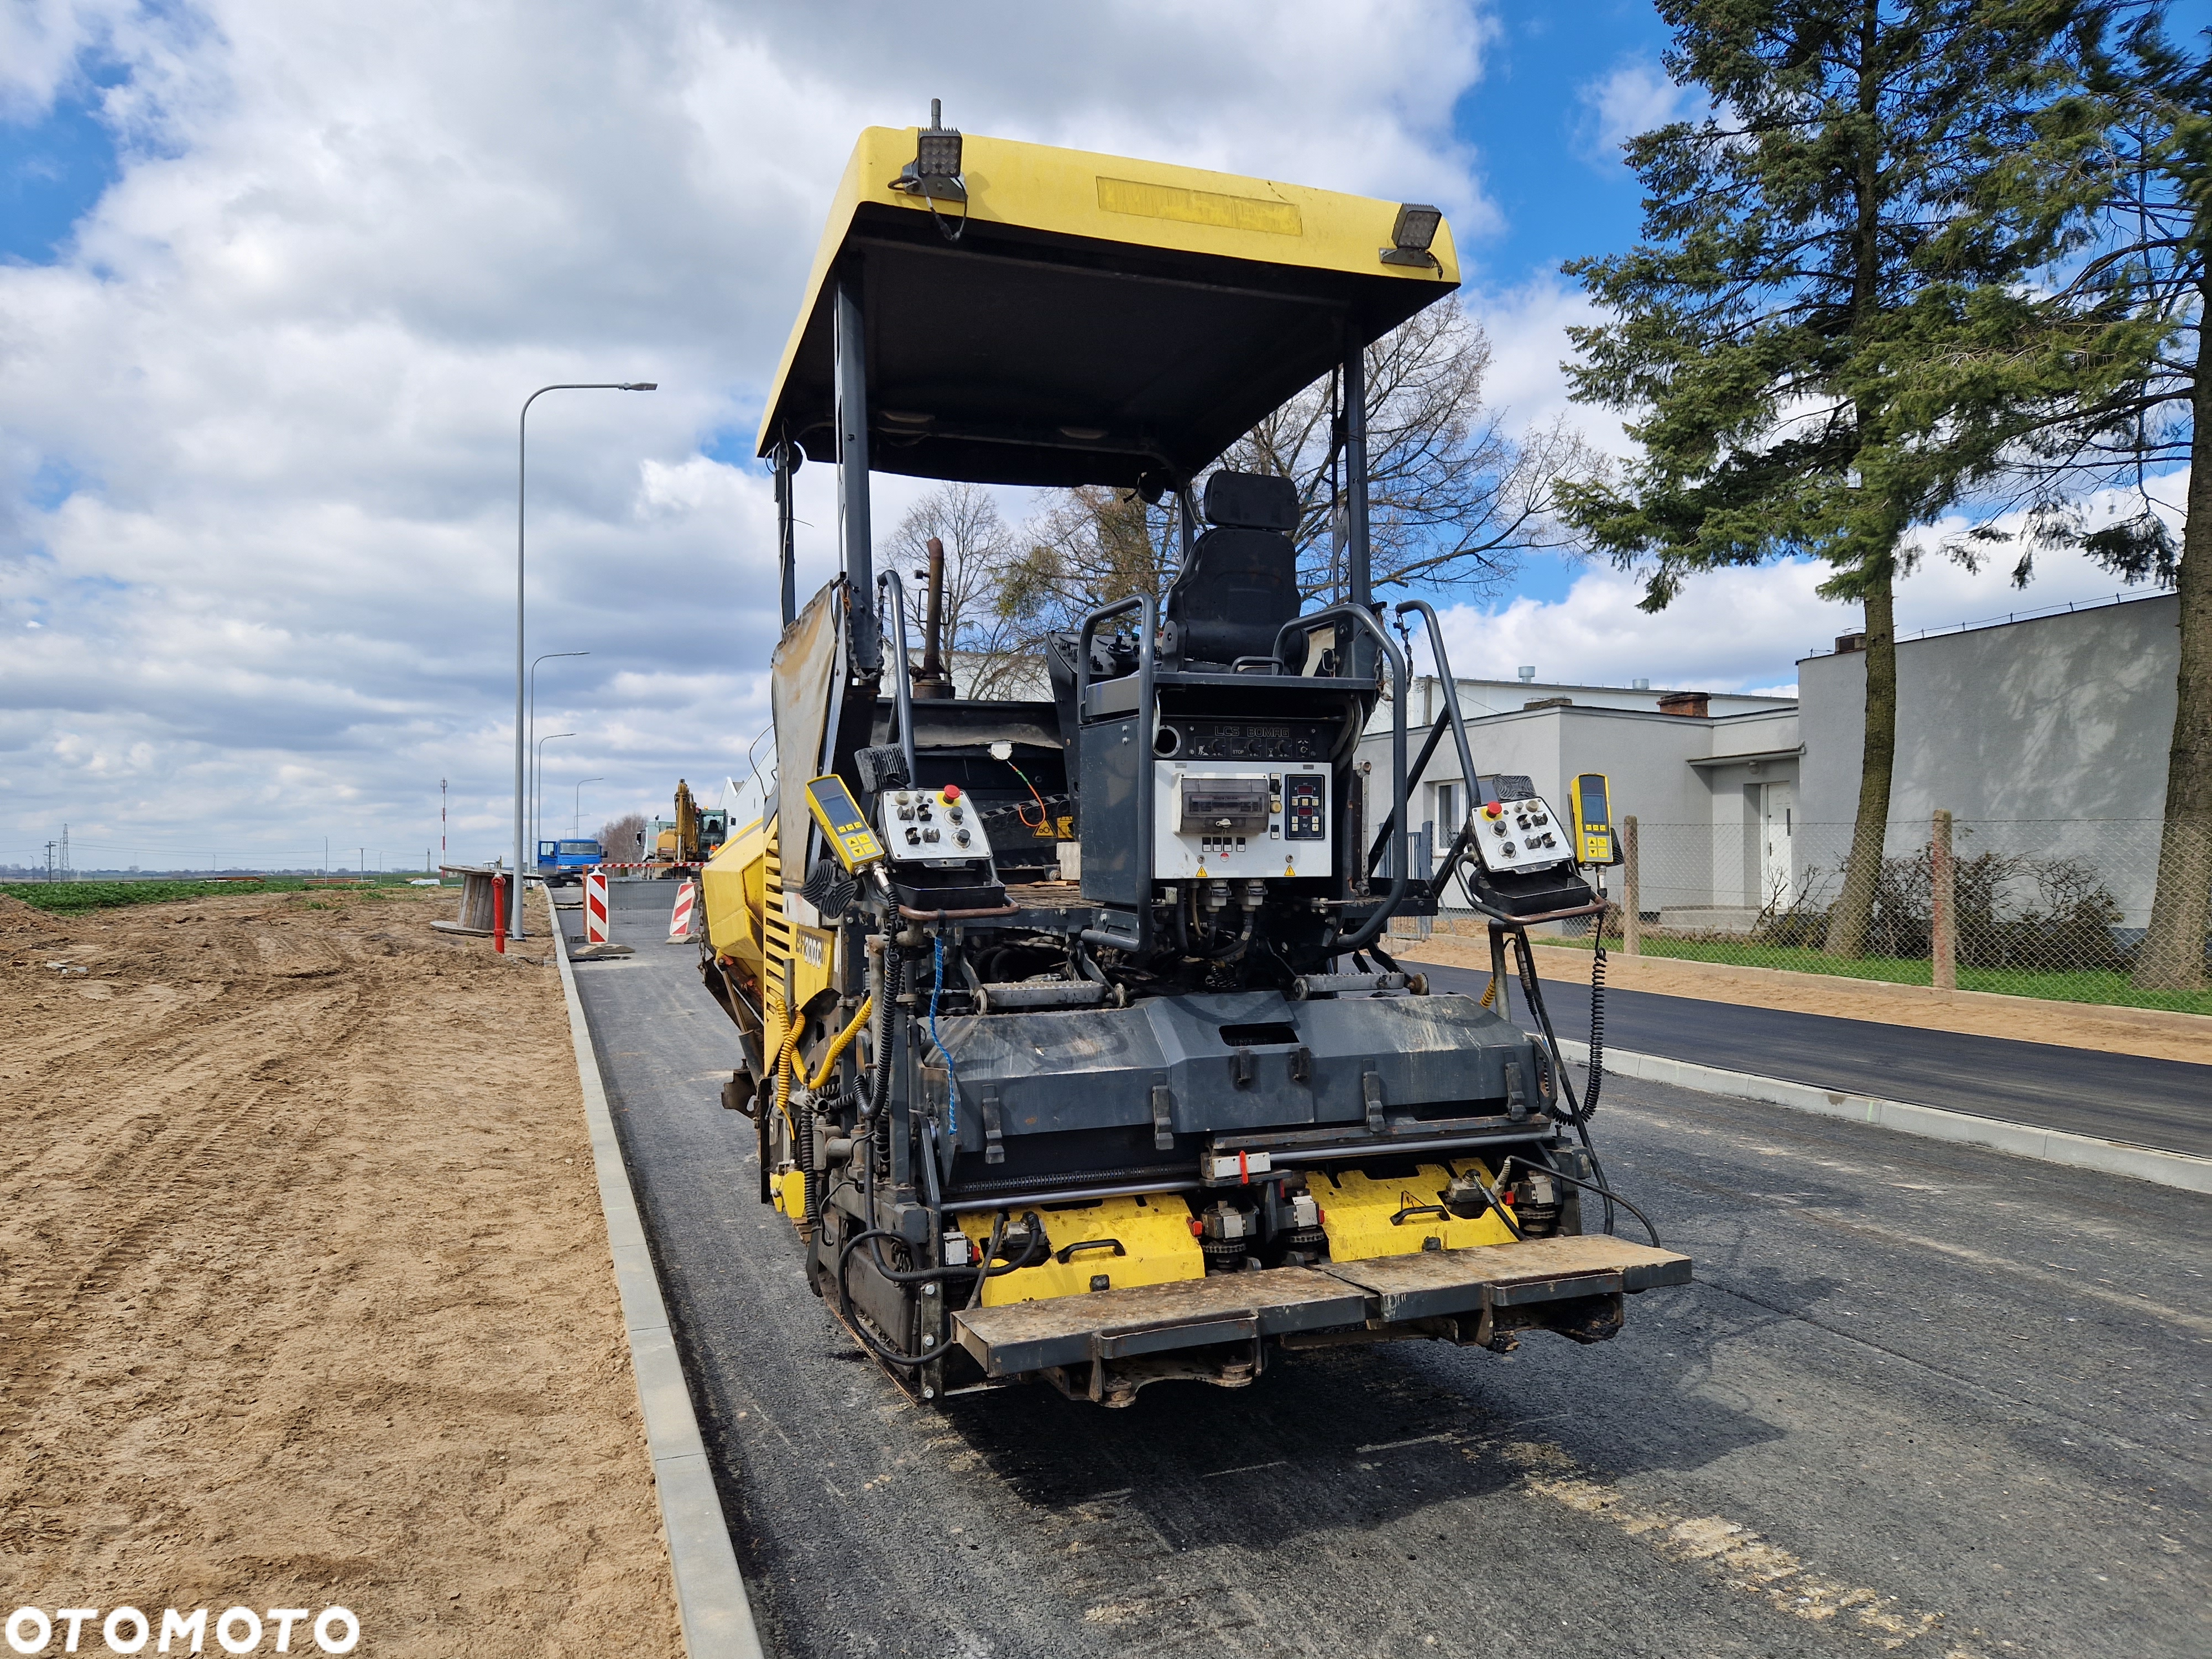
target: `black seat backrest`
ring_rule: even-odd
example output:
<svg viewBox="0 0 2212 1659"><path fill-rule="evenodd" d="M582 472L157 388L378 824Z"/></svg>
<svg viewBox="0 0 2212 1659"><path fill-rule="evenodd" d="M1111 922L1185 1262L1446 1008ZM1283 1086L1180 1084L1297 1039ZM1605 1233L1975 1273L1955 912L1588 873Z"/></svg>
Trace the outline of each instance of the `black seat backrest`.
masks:
<svg viewBox="0 0 2212 1659"><path fill-rule="evenodd" d="M1297 524L1298 505L1295 484L1286 477L1224 471L1213 473L1205 488L1204 511L1209 525L1169 591L1165 606L1170 654L1180 661L1228 665L1241 658L1270 656L1280 628L1300 612L1296 550L1290 534ZM1302 664L1302 640L1293 639L1285 648L1299 656Z"/></svg>

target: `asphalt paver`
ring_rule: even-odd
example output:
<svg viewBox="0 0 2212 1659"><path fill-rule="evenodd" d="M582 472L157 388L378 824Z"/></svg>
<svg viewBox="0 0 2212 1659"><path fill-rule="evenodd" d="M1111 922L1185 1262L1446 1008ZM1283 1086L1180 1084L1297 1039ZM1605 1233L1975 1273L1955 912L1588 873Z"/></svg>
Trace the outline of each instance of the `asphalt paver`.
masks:
<svg viewBox="0 0 2212 1659"><path fill-rule="evenodd" d="M693 946L662 944L670 884L616 888L617 931L639 954L576 969L740 1559L772 1650L783 1656L1391 1655L1497 1650L1544 1656L1904 1655L2151 1659L2209 1651L2207 1402L2212 1200L1769 1107L1615 1078L1593 1128L1608 1175L1696 1264L1697 1283L1634 1297L1622 1335L1591 1348L1537 1334L1509 1357L1424 1341L1279 1358L1249 1389L1161 1383L1113 1412L1026 1387L929 1406L913 1402L856 1349L805 1285L790 1226L758 1200L752 1124L718 1104L736 1036L698 981Z"/></svg>

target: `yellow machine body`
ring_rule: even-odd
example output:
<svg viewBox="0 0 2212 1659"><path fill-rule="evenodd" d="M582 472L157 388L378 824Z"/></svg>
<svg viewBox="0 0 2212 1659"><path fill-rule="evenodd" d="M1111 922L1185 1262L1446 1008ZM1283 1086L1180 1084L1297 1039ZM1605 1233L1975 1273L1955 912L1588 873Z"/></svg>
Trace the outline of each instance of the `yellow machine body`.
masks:
<svg viewBox="0 0 2212 1659"><path fill-rule="evenodd" d="M1332 1261L1346 1261L1436 1249L1452 1249L1511 1243L1515 1236L1493 1212L1469 1220L1453 1216L1443 1209L1443 1192L1455 1173L1480 1170L1486 1182L1492 1182L1492 1173L1477 1160L1459 1160L1450 1166L1423 1164L1411 1179L1375 1180L1356 1170L1316 1170L1310 1179L1310 1189L1320 1203Z"/></svg>
<svg viewBox="0 0 2212 1659"><path fill-rule="evenodd" d="M1122 1289L1204 1278L1204 1254L1191 1231L1192 1213L1185 1200L1173 1194L1105 1199L1087 1203L1036 1206L1054 1255L1047 1262L986 1280L981 1303L987 1307L1085 1293L1098 1289ZM994 1218L987 1212L960 1215L958 1223L979 1255L988 1245Z"/></svg>

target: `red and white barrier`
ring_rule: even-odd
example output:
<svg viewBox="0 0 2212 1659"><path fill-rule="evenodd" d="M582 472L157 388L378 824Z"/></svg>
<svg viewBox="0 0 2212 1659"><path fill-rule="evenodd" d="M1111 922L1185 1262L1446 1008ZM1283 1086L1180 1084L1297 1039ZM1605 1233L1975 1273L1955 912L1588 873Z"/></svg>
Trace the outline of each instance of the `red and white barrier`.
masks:
<svg viewBox="0 0 2212 1659"><path fill-rule="evenodd" d="M669 929L668 939L670 942L688 941L691 936L698 885L687 878L681 885L677 894Z"/></svg>
<svg viewBox="0 0 2212 1659"><path fill-rule="evenodd" d="M585 875L583 905L586 945L606 944L610 939L610 921L605 875L595 868Z"/></svg>

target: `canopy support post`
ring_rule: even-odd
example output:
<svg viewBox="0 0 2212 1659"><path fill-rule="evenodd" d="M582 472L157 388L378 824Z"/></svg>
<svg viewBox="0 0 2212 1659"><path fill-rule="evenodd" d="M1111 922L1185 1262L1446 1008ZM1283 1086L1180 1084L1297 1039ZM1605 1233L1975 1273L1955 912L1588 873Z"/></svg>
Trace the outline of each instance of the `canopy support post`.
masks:
<svg viewBox="0 0 2212 1659"><path fill-rule="evenodd" d="M780 439L772 456L778 537L781 622L787 628L796 618L794 506L793 496L793 447L787 437Z"/></svg>
<svg viewBox="0 0 2212 1659"><path fill-rule="evenodd" d="M874 678L880 671L881 647L875 609L869 485L868 412L861 268L849 260L839 268L836 279L834 344L839 478L838 489L842 550L848 586L850 662L856 677Z"/></svg>
<svg viewBox="0 0 2212 1659"><path fill-rule="evenodd" d="M1349 603L1371 611L1373 606L1370 553L1369 488L1364 347L1354 319L1347 317L1346 348L1343 365L1344 459L1346 472L1345 503L1348 520L1346 596ZM1363 678L1375 672L1373 644L1357 632L1343 643L1351 652L1350 672Z"/></svg>

